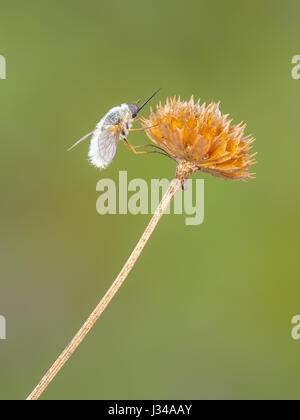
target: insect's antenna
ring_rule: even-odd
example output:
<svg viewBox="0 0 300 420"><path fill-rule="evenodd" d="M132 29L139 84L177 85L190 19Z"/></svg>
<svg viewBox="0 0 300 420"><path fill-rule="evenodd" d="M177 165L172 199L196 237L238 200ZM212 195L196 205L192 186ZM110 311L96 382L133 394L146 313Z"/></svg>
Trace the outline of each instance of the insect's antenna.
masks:
<svg viewBox="0 0 300 420"><path fill-rule="evenodd" d="M141 106L137 109L137 113L152 99L155 94L161 90L161 88L160 88L154 92Z"/></svg>
<svg viewBox="0 0 300 420"><path fill-rule="evenodd" d="M76 147L79 144L93 134L94 131L93 131L89 133L77 141L76 142L76 143L71 146L67 151L69 151Z"/></svg>

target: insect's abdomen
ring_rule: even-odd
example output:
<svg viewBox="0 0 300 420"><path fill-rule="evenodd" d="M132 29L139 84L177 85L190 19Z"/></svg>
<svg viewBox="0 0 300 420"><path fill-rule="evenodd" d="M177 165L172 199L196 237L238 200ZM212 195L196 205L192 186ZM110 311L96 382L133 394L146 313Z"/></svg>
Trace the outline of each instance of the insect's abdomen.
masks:
<svg viewBox="0 0 300 420"><path fill-rule="evenodd" d="M101 141L102 131L101 121L99 122L95 130L91 139L88 155L90 163L97 168L102 169L104 169L109 163L104 159L100 152L99 147L99 142Z"/></svg>

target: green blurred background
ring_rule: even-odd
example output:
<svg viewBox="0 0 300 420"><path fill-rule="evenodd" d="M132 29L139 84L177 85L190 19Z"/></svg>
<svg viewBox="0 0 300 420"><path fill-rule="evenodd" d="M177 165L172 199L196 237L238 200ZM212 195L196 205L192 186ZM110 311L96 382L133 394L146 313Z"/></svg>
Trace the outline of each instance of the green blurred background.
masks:
<svg viewBox="0 0 300 420"><path fill-rule="evenodd" d="M254 149L258 152L257 179L244 183L226 181L205 175L205 220L202 226L185 226L185 216L168 215L163 218L127 281L80 348L44 394L45 399L298 399L300 386L300 343L291 339L291 317L300 313L299 254L299 126L300 82L291 78L292 56L300 54L299 1L260 0L170 1L42 0L0 0L0 54L7 59L7 80L0 80L1 162L0 253L0 314L7 318L7 341L0 341L0 399L25 399L98 302L122 267L149 220L145 215L98 215L95 210L97 181L104 177L118 180L118 170L128 170L128 178L172 178L175 163L159 156L133 156L121 143L116 158L105 172L99 172L87 163L88 141L69 154L65 150L76 140L90 130L109 108L120 103L144 99L159 87L164 87L152 104L176 93L187 99L192 94L206 102L221 100L221 111L234 117L234 122L247 121L247 133L257 137ZM145 144L144 133L131 133L132 144Z"/></svg>

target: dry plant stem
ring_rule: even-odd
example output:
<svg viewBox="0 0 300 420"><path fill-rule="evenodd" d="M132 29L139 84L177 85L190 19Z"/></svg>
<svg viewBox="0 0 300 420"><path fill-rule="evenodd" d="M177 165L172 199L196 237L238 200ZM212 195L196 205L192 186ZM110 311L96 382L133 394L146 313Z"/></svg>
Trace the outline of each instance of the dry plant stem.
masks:
<svg viewBox="0 0 300 420"><path fill-rule="evenodd" d="M104 296L98 305L70 343L55 362L34 390L26 400L37 400L45 390L74 352L86 336L108 305L123 283L136 262L138 258L160 219L177 191L182 186L182 179L177 175L172 181L168 190L163 197L146 229L137 244L135 248L118 276Z"/></svg>

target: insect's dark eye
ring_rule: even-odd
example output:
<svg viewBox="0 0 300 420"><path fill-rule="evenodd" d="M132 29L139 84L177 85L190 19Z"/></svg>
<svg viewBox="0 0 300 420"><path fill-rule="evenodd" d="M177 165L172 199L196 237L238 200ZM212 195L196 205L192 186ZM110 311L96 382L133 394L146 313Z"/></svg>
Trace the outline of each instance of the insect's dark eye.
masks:
<svg viewBox="0 0 300 420"><path fill-rule="evenodd" d="M128 105L129 108L131 112L132 116L132 118L135 118L136 117L138 112L138 108L134 105Z"/></svg>

